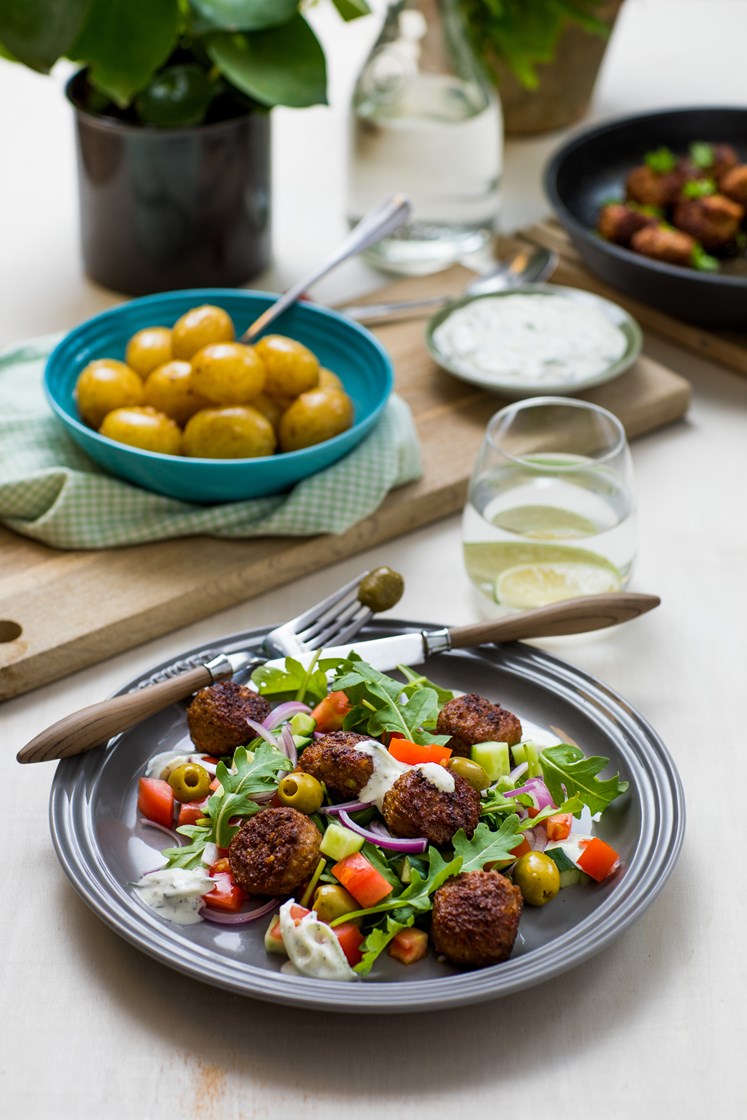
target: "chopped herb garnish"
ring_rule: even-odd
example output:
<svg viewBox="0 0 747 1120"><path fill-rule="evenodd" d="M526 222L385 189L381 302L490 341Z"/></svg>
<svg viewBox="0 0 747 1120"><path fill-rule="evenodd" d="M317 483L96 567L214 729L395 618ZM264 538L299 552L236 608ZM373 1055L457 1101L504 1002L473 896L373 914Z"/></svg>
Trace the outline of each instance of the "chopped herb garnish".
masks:
<svg viewBox="0 0 747 1120"><path fill-rule="evenodd" d="M715 159L713 146L705 142L693 142L689 148L690 157L695 166L703 170L709 169L714 165Z"/></svg>
<svg viewBox="0 0 747 1120"><path fill-rule="evenodd" d="M682 191L683 198L691 199L696 199L709 196L715 194L717 189L715 181L709 178L692 180L684 184Z"/></svg>
<svg viewBox="0 0 747 1120"><path fill-rule="evenodd" d="M667 147L662 146L645 154L644 159L645 164L652 170L657 173L662 174L669 172L675 169L677 165L677 158L673 152Z"/></svg>
<svg viewBox="0 0 747 1120"><path fill-rule="evenodd" d="M696 270L707 272L718 272L720 267L718 260L706 252L700 244L696 244L692 251L691 259L692 265Z"/></svg>

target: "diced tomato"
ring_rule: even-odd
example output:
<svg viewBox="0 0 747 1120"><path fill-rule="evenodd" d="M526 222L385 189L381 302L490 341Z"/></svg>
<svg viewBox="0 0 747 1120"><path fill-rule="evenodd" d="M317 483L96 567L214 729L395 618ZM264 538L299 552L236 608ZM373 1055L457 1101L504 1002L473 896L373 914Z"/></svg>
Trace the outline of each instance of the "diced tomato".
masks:
<svg viewBox="0 0 747 1120"><path fill-rule="evenodd" d="M382 740L388 748L391 743L393 739L402 739L406 738L402 732L396 731L392 731L390 732L385 732L383 736L381 736Z"/></svg>
<svg viewBox="0 0 747 1120"><path fill-rule="evenodd" d="M210 788L211 792L215 792L221 784L217 778L217 777L212 780L210 784Z"/></svg>
<svg viewBox="0 0 747 1120"><path fill-rule="evenodd" d="M180 805L177 823L178 825L193 824L198 820L205 816L206 808L206 801L198 802L184 803Z"/></svg>
<svg viewBox="0 0 747 1120"><path fill-rule="evenodd" d="M214 909L232 912L240 910L246 899L245 891L235 882L226 859L221 859L210 868L209 874L214 883L214 888L203 896L206 905Z"/></svg>
<svg viewBox="0 0 747 1120"><path fill-rule="evenodd" d="M532 805L526 807L528 817L531 819L539 815L540 810L536 807Z"/></svg>
<svg viewBox="0 0 747 1120"><path fill-rule="evenodd" d="M545 819L544 823L547 833L548 840L562 840L567 838L571 832L572 822L572 814L568 813L558 813L550 816Z"/></svg>
<svg viewBox="0 0 747 1120"><path fill-rule="evenodd" d="M428 936L425 931L411 927L398 931L390 943L388 949L389 955L406 965L412 964L426 956L428 952Z"/></svg>
<svg viewBox="0 0 747 1120"><path fill-rule="evenodd" d="M517 859L533 849L525 837L522 837L522 839L518 845L511 850L511 854Z"/></svg>
<svg viewBox="0 0 747 1120"><path fill-rule="evenodd" d="M361 947L364 937L359 927L352 922L345 922L333 928L335 934L349 964L352 968L363 958Z"/></svg>
<svg viewBox="0 0 747 1120"><path fill-rule="evenodd" d="M435 744L422 745L403 738L396 738L391 741L388 749L393 758L408 765L413 765L425 763L446 763L452 754L451 748Z"/></svg>
<svg viewBox="0 0 747 1120"><path fill-rule="evenodd" d="M578 867L592 878L599 882L605 879L619 866L620 858L617 852L608 844L599 837L593 837L583 845L581 853L576 861Z"/></svg>
<svg viewBox="0 0 747 1120"><path fill-rule="evenodd" d="M355 852L345 857L332 867L332 872L363 909L372 906L391 893L392 887L389 883L361 852Z"/></svg>
<svg viewBox="0 0 747 1120"><path fill-rule="evenodd" d="M172 828L174 823L174 810L175 800L173 791L167 781L154 778L141 777L139 780L137 808L148 819L167 828Z"/></svg>
<svg viewBox="0 0 747 1120"><path fill-rule="evenodd" d="M340 730L343 725L344 718L350 709L350 703L345 692L341 691L332 691L311 711L311 717L316 721L316 731L325 733Z"/></svg>
<svg viewBox="0 0 747 1120"><path fill-rule="evenodd" d="M202 757L202 762L215 766L219 763L220 759L213 756L206 755Z"/></svg>

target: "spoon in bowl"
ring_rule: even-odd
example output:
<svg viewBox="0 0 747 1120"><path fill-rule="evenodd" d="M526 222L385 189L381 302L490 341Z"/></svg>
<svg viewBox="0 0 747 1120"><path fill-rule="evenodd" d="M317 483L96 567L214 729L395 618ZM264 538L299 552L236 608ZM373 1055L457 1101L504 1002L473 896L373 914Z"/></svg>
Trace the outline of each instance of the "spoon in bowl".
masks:
<svg viewBox="0 0 747 1120"><path fill-rule="evenodd" d="M368 324L429 314L433 311L462 296L486 294L522 284L541 282L555 270L558 258L556 253L543 247L532 250L521 250L500 261L492 268L478 275L468 283L461 295L445 295L384 303L355 306L344 306L337 309L357 322Z"/></svg>
<svg viewBox="0 0 747 1120"><path fill-rule="evenodd" d="M393 232L408 221L411 210L410 200L403 193L394 193L385 197L362 218L333 253L309 274L293 285L275 300L249 327L239 339L241 343L250 344L279 316L302 296L312 285L325 276L343 261L363 251L375 242Z"/></svg>

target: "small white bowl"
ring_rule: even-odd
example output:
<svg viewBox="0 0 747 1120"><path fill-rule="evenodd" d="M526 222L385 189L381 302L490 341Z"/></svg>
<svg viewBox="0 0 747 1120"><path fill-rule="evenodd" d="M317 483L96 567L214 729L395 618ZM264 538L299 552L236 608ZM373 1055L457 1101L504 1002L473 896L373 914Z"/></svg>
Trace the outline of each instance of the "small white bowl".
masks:
<svg viewBox="0 0 747 1120"><path fill-rule="evenodd" d="M513 397L544 395L571 394L608 382L628 369L640 354L642 343L642 332L636 321L619 305L587 291L550 284L532 284L511 288L501 292L471 297L455 301L431 317L426 328L426 344L433 359L444 369L465 381L490 391ZM526 298L539 296L565 301L557 310L568 309L568 300L582 312L592 310L598 323L600 314L620 335L621 352L608 360L601 358L592 369L579 372L571 369L572 353L565 360L568 373L551 365L540 375L520 368L520 356L514 369L511 364L510 343L501 334L498 324L490 341L490 354L478 350L469 355L467 345L460 354L446 348L440 327L463 307L501 301L500 309L503 313L510 308L510 300L522 299L515 307L526 309ZM554 339L558 338L558 353L568 348L556 335L557 327L538 319L535 351L552 352ZM531 343L531 330L519 332L521 341ZM579 363L585 362L583 345L578 346ZM531 358L531 346L524 352ZM496 358L491 369L490 355ZM504 325L510 320L503 315Z"/></svg>

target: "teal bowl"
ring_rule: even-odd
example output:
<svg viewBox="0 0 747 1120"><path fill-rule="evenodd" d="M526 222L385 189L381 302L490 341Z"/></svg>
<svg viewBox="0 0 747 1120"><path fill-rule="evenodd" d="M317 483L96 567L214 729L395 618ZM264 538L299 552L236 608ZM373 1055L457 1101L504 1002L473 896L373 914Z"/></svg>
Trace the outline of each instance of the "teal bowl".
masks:
<svg viewBox="0 0 747 1120"><path fill-rule="evenodd" d="M379 420L393 389L393 368L389 354L369 331L338 313L303 301L290 308L272 325L272 332L285 334L305 344L317 355L322 365L339 375L354 406L354 424L350 429L325 442L304 449L257 458L224 460L175 456L144 451L103 437L79 419L74 393L78 375L91 360L107 357L123 360L128 339L137 331L148 326L170 326L189 309L206 303L222 307L232 316L238 338L277 297L270 293L230 289L193 289L141 297L91 318L68 333L50 354L44 374L44 388L50 406L75 443L103 470L147 490L190 503L215 503L239 501L281 493L347 455L370 433Z"/></svg>

